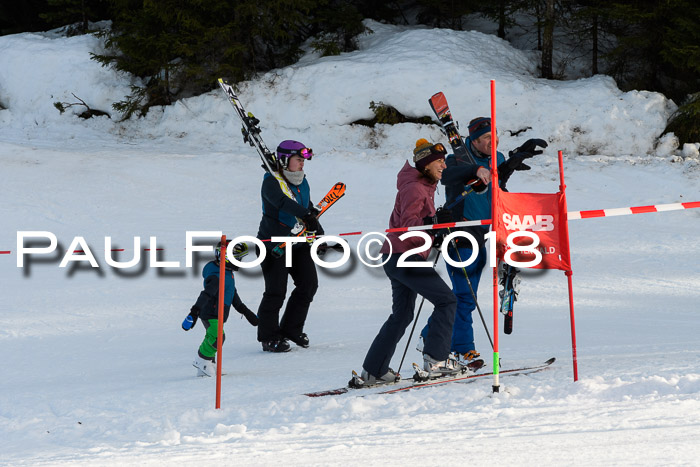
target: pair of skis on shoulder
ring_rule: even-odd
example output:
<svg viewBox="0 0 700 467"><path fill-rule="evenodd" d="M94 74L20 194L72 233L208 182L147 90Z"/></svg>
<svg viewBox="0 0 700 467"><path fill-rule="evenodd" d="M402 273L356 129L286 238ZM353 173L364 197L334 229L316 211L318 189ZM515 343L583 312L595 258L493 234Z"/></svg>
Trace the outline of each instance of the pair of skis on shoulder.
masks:
<svg viewBox="0 0 700 467"><path fill-rule="evenodd" d="M244 141L256 149L262 160L264 169L278 180L282 189L285 193L290 191L286 182L280 173L278 160L275 154L269 150L260 136L261 130L259 126L260 121L250 112L246 112L232 86L224 78L219 78L218 82L243 124L241 129ZM323 214L345 194L346 186L343 182L337 182L315 207L317 219ZM311 243L315 238L315 233L308 232L303 222L297 218L297 224L292 228L291 235L299 237L306 235ZM273 249L273 255L278 257L283 255L286 244L282 243Z"/></svg>
<svg viewBox="0 0 700 467"><path fill-rule="evenodd" d="M320 397L345 394L351 391L359 391L372 388L383 389L378 392L374 392L371 394L390 394L428 387L432 387L444 384L458 382L465 382L481 378L492 376L494 373L475 373L484 365L482 360L481 365L477 368L473 368L472 370L461 374L444 376L432 379L425 380L420 378L416 379L416 375L410 378L401 378L396 381L378 385L361 386L357 387L350 384L344 387L328 390L307 393L303 394L310 397ZM550 358L542 364L509 369L499 371L499 375L508 375L527 374L541 371L547 368L555 362L555 358ZM354 371L353 380L356 374Z"/></svg>

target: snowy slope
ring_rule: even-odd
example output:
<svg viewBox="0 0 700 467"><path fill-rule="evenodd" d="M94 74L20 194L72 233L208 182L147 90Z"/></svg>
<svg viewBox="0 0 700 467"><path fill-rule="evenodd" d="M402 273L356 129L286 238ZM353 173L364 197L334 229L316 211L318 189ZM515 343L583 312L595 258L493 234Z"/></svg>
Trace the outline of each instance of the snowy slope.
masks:
<svg viewBox="0 0 700 467"><path fill-rule="evenodd" d="M222 230L229 235L255 234L259 220L260 164L254 151L241 142L237 122L220 91L151 111L146 118L120 123L103 117L85 121L54 109L53 101L72 101L71 92L103 111L127 93L130 80L88 59L101 45L92 37L62 38L47 33L0 36L0 119L0 249L13 251L0 257L3 306L0 316L0 354L5 357L0 384L0 465L123 465L182 464L273 465L405 464L419 459L429 465L484 464L695 464L700 451L700 382L697 304L700 294L698 225L700 213L694 210L570 222L580 381L573 383L566 285L562 272L527 273L517 305L513 335L500 337L503 368L558 359L550 370L527 376L502 377L502 393L492 395L489 378L389 396L307 398L300 393L343 386L391 309L389 283L381 270L364 267L356 257L339 271L320 270L321 284L306 327L312 346L282 355L263 354L253 328L236 316L226 325L222 410L214 410L215 380L195 378L190 362L204 333L200 325L185 334L179 324L201 289L200 271L188 268L117 270L107 267L102 252L105 235L132 254L134 238L156 236L165 260L183 262L186 230ZM530 137L546 137L551 148L509 182L512 191L555 192L559 186L555 150L564 150L569 210L592 209L700 200L698 160L675 156L672 137L656 143L674 104L657 93L619 91L609 77L564 82L537 80L527 55L496 38L478 33L369 24L374 33L361 39L361 50L335 57L306 56L297 64L240 85L241 100L262 120L263 136L271 147L287 137L302 140L319 154L306 167L315 199L340 179L348 184L348 194L323 220L327 233L384 230L393 204L395 177L418 137L442 139L437 127L407 124L370 129L349 124L370 115L369 100L382 101L411 116L429 115L427 100L437 90L445 91L458 121L488 114L489 79L496 79L501 149L508 151ZM64 250L75 236L83 236L102 267L59 268L60 255L22 269L16 267L16 233L25 230L52 231ZM258 269L236 276L242 299L254 310L264 285ZM491 349L483 329L476 319L477 346L489 362ZM490 328L491 292L483 287L479 298ZM532 127L515 139L505 131ZM420 358L410 343L408 361ZM430 315L424 308L418 326Z"/></svg>

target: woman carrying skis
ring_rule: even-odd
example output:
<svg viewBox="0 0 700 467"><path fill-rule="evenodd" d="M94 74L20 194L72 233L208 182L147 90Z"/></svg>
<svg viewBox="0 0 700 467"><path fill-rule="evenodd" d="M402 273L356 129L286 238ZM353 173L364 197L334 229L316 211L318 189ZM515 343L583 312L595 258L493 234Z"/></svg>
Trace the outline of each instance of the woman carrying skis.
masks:
<svg viewBox="0 0 700 467"><path fill-rule="evenodd" d="M291 252L280 251L277 244L266 242L266 257L261 265L265 283L265 290L258 311L259 322L258 331L258 341L262 343L263 352L286 352L292 349L287 339L304 348L309 347L309 338L303 331L309 308L318 287L317 273L310 252L310 244L305 242L285 246L285 250L291 248ZM284 140L277 147L277 153L279 179L274 174L266 173L262 185L262 216L257 237L262 240L267 240L275 236L284 237L294 236L291 231L301 219L309 233L323 234L323 230L317 219L317 212L310 198L310 188L303 170L305 162L313 157L312 150L298 141ZM285 300L289 275L293 280L295 287L290 296L281 320L279 314ZM286 267L285 254L292 254L292 267Z"/></svg>
<svg viewBox="0 0 700 467"><path fill-rule="evenodd" d="M381 251L385 263L383 267L391 282L392 292L392 312L373 341L364 360L360 384L372 385L393 382L398 376L389 366L397 344L413 319L416 299L418 293L434 305L431 328L426 338L423 351L424 368L433 376L458 372L457 367L448 357L450 352L450 342L456 306L456 300L451 290L432 267L405 267L397 265L399 258L406 251L422 246L423 242L420 238L412 237L403 241L399 240L400 233L389 233ZM445 167L446 150L442 144L432 144L424 139L419 139L413 152L414 168L406 162L397 177L397 192L394 208L390 218L390 228L403 227L448 222L452 221L449 211L441 209L436 212L434 205L434 196L437 184ZM412 255L406 260L424 262L429 252L424 252L419 255ZM474 166L474 177L479 166ZM436 232L428 232L434 237Z"/></svg>

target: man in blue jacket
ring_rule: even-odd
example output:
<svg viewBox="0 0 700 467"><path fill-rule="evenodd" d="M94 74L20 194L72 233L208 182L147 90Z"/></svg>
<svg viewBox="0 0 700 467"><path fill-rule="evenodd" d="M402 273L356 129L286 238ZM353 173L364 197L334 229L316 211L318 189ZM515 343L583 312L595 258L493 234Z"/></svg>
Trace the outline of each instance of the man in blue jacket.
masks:
<svg viewBox="0 0 700 467"><path fill-rule="evenodd" d="M491 132L491 118L481 117L472 120L469 125L469 137L465 138L467 153L459 157L451 153L446 159L446 168L443 172L441 183L445 185L446 205L451 205L466 191L470 191L463 199L452 207L453 220L457 221L490 219L492 198L490 178L492 144L498 146L498 137ZM447 268L457 300L457 307L452 336L452 350L460 364L467 364L481 355L475 350L472 313L476 306L475 300L480 278L486 263L485 235L489 232L489 226L468 226L460 229L474 236L478 246L476 258L470 265L463 268L457 268L447 264ZM504 190L508 180L515 170L527 170L531 168L522 162L526 159L543 152L536 147L547 147L547 143L540 139L530 139L520 147L510 152L508 160L501 152L497 152L497 163L500 188ZM456 237L456 250L451 244L448 250L450 258L459 262L465 261L473 255L472 245L467 238ZM488 176L478 178L490 183L481 190L471 190L467 184L473 177L473 163L489 171ZM430 324L430 320L421 333L421 337L426 337Z"/></svg>

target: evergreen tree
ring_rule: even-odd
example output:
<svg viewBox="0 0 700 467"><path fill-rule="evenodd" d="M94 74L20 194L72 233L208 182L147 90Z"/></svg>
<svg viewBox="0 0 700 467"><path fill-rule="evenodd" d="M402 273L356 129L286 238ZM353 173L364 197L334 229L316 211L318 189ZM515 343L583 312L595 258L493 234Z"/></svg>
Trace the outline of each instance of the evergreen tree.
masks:
<svg viewBox="0 0 700 467"><path fill-rule="evenodd" d="M661 92L683 104L668 124L667 131L674 131L682 142L697 142L697 130L700 126L700 104L697 97L700 89L700 33L697 26L700 22L700 6L694 0L667 0L662 2L647 0L630 1L609 3L606 13L610 19L611 30L617 38L617 47L606 57L610 64L609 71L617 80L622 89L640 89Z"/></svg>
<svg viewBox="0 0 700 467"><path fill-rule="evenodd" d="M679 108L670 119L664 133L668 132L672 132L678 137L680 144L687 143L693 143L700 142L700 91L690 96Z"/></svg>
<svg viewBox="0 0 700 467"><path fill-rule="evenodd" d="M47 10L46 0L25 0L12 2L8 1L0 2L0 35L13 34L28 31L36 31L48 29L48 23L40 17L41 13Z"/></svg>
<svg viewBox="0 0 700 467"><path fill-rule="evenodd" d="M356 6L349 2L341 0L322 1L318 8L313 11L314 21L314 32L319 35L312 45L316 50L321 51L324 55L337 55L343 52L348 52L357 49L356 37L367 29L362 23L363 17Z"/></svg>
<svg viewBox="0 0 700 467"><path fill-rule="evenodd" d="M443 27L458 30L462 29L461 17L474 11L473 0L417 0L417 4L419 8L417 19L420 23L431 25L437 27Z"/></svg>
<svg viewBox="0 0 700 467"><path fill-rule="evenodd" d="M605 0L578 0L579 9L575 10L572 16L573 21L578 27L579 35L585 40L590 41L591 64L591 74L595 75L599 73L599 59L602 45L601 38L601 33L605 28L606 6L609 2Z"/></svg>
<svg viewBox="0 0 700 467"><path fill-rule="evenodd" d="M89 21L96 21L109 18L108 0L47 0L48 11L42 13L38 15L48 23L56 26L60 26L77 23L78 25L73 31L83 34L89 32Z"/></svg>
<svg viewBox="0 0 700 467"><path fill-rule="evenodd" d="M542 46L541 71L541 77L548 79L553 79L554 75L552 66L553 58L553 53L555 14L554 0L546 0L544 12L544 26Z"/></svg>
<svg viewBox="0 0 700 467"><path fill-rule="evenodd" d="M694 1L688 1L674 0L673 5L673 14L664 26L665 32L661 46L660 57L668 67L665 71L674 79L680 82L670 84L674 88L672 94L679 95L700 91L700 4Z"/></svg>
<svg viewBox="0 0 700 467"><path fill-rule="evenodd" d="M219 75L238 81L254 73L289 64L298 58L300 44L306 39L311 31L309 13L317 0L282 0L262 2L254 0L112 0L116 16L112 31L108 34L106 45L110 53L92 56L99 61L142 78L145 85L132 88L132 93L114 107L127 118L136 113L143 115L152 105L167 105L177 98L200 93L213 88Z"/></svg>

